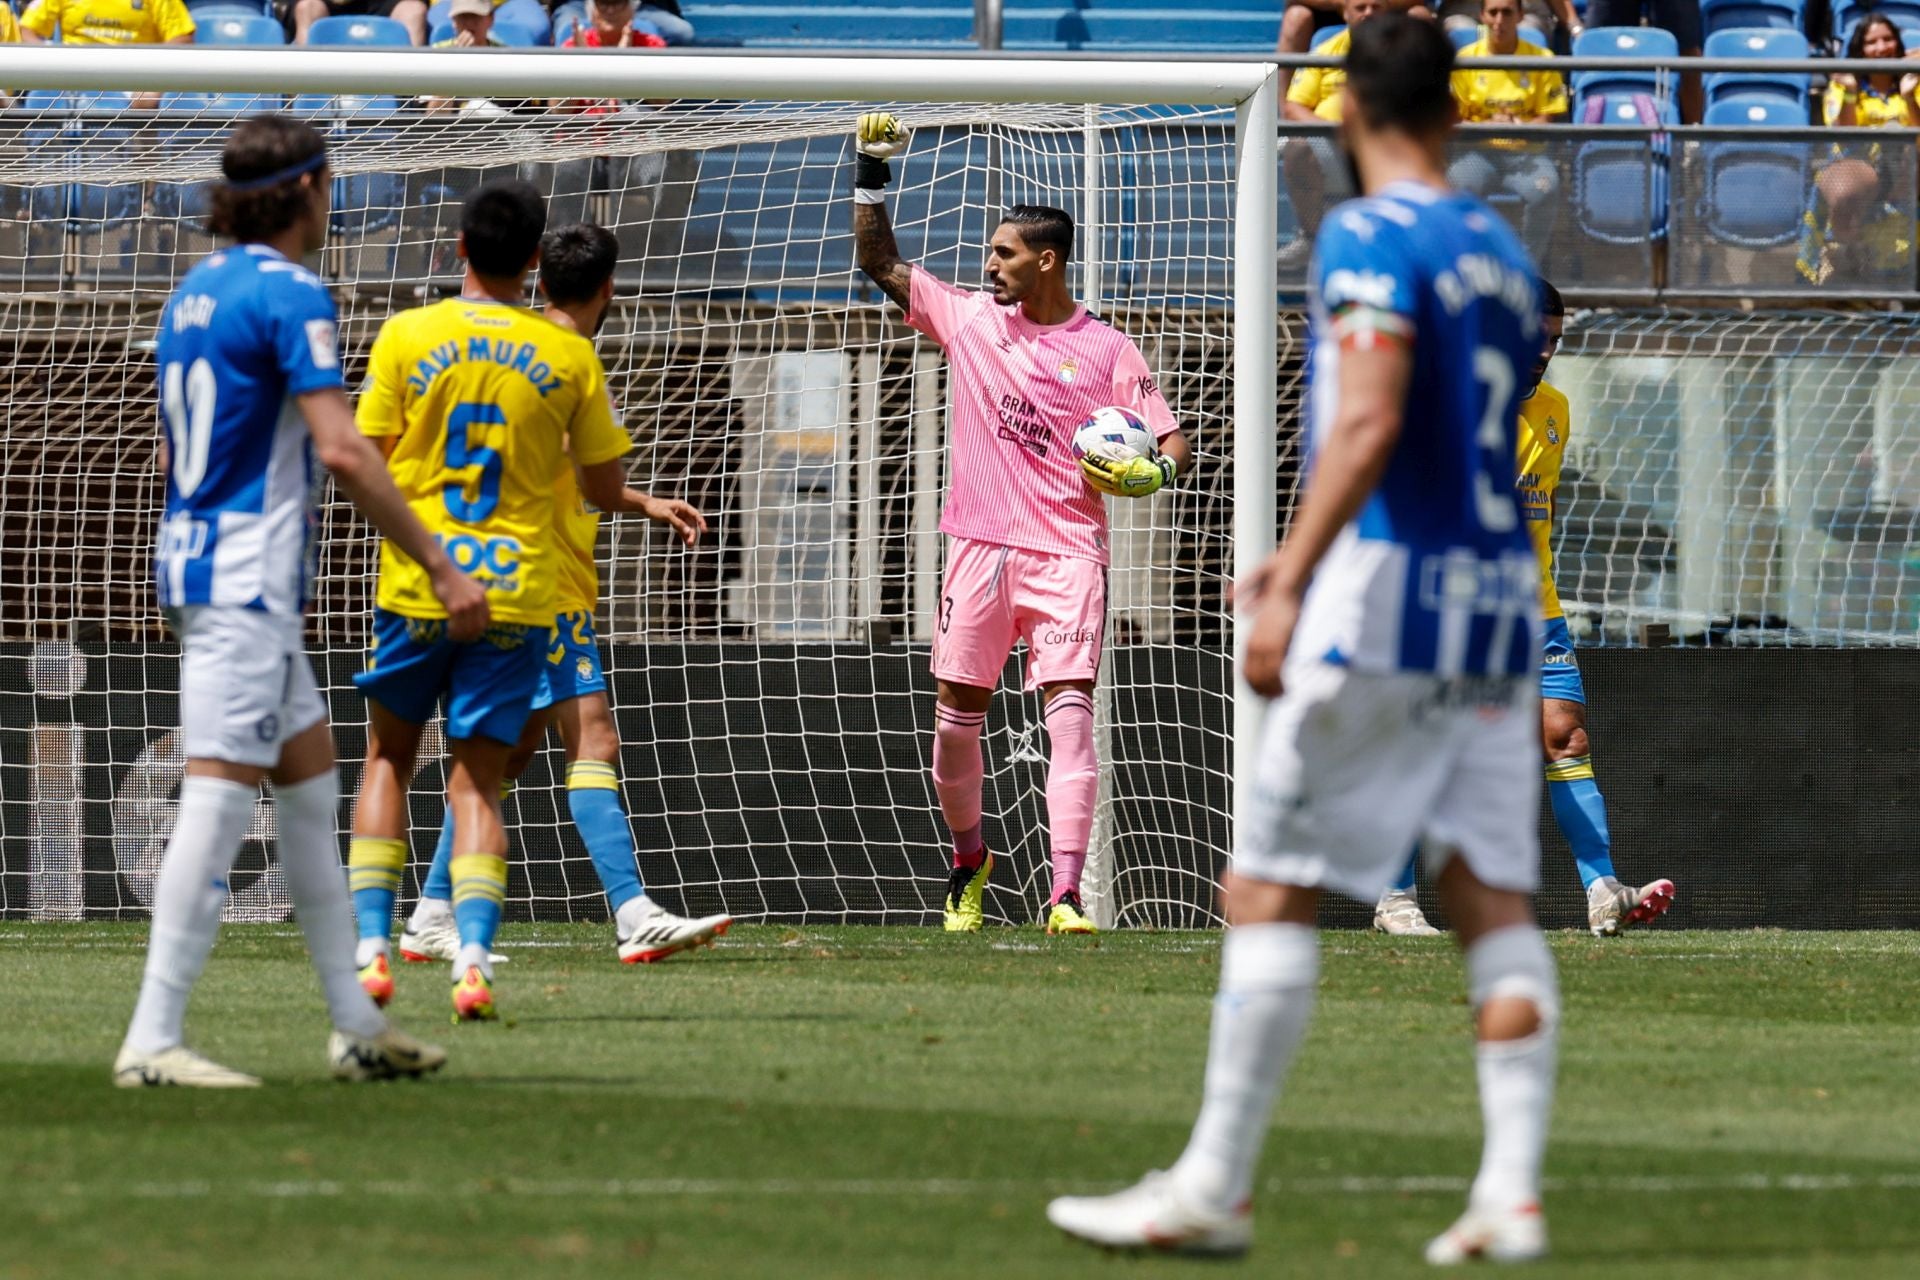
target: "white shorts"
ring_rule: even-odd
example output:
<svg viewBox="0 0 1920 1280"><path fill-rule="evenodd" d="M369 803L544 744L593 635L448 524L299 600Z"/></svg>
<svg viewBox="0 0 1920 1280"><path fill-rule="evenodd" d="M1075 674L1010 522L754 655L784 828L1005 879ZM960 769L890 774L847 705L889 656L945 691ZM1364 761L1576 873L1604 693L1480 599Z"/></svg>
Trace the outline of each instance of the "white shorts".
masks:
<svg viewBox="0 0 1920 1280"><path fill-rule="evenodd" d="M303 642L304 620L245 608L217 606L187 606L169 611L169 622L181 643L180 718L185 757L270 768L278 763L284 744L327 718L327 706L317 688Z"/></svg>
<svg viewBox="0 0 1920 1280"><path fill-rule="evenodd" d="M1249 810L1237 824L1234 871L1270 883L1331 889L1371 905L1395 879L1416 841L1423 841L1430 874L1457 851L1480 881L1495 888L1531 893L1538 887L1541 753L1538 677L1448 679L1425 673L1366 674L1323 663L1302 661L1287 667L1285 692L1270 708L1250 793Z"/></svg>

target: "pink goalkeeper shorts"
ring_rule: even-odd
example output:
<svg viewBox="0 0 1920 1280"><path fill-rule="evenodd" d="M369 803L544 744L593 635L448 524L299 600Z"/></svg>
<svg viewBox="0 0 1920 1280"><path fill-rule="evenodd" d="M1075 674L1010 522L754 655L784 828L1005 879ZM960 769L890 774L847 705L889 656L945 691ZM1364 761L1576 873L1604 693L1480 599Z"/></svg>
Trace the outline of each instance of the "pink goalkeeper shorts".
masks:
<svg viewBox="0 0 1920 1280"><path fill-rule="evenodd" d="M1093 561L950 536L946 569L936 621L932 671L942 681L995 688L1017 637L1028 645L1025 688L1096 678L1101 656L1107 593L1106 568Z"/></svg>

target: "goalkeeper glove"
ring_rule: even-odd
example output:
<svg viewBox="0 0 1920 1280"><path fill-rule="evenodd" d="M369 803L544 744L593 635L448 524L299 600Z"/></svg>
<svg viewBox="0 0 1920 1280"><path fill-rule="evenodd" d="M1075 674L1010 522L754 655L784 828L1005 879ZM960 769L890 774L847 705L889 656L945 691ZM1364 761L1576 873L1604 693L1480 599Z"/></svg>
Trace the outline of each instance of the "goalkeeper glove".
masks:
<svg viewBox="0 0 1920 1280"><path fill-rule="evenodd" d="M1133 498L1149 495L1172 483L1175 476L1175 463L1163 453L1150 458L1140 457L1118 462L1087 455L1079 459L1079 465L1088 483L1099 492L1115 496Z"/></svg>
<svg viewBox="0 0 1920 1280"><path fill-rule="evenodd" d="M856 188L876 191L884 189L892 180L892 171L888 161L905 150L911 131L891 112L873 112L860 115L856 130L857 163L855 181Z"/></svg>

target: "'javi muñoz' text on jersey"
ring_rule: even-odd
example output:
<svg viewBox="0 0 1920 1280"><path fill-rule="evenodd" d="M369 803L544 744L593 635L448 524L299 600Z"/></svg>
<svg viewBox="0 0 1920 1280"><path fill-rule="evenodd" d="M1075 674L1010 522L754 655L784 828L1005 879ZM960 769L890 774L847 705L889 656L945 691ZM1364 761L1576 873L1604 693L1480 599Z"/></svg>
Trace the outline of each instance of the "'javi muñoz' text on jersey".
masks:
<svg viewBox="0 0 1920 1280"><path fill-rule="evenodd" d="M523 307L485 300L451 299L390 317L376 339L356 416L360 431L371 437L395 437L388 464L397 487L457 566L486 586L494 620L548 628L555 614L564 534L555 509L556 482L562 469L611 461L631 451L632 441L614 420L603 368L589 340ZM445 617L424 570L389 540L382 543L377 604L393 613L416 618Z"/></svg>
<svg viewBox="0 0 1920 1280"><path fill-rule="evenodd" d="M1031 322L1020 305L999 306L990 293L961 290L915 266L907 324L941 344L949 359L948 491L939 526L947 535L1108 564L1108 522L1103 496L1089 485L1070 449L1073 434L1096 409L1117 405L1135 412L1158 441L1173 433L1178 426L1143 358L1129 337L1079 308L1063 323L1045 326Z"/></svg>
<svg viewBox="0 0 1920 1280"><path fill-rule="evenodd" d="M1565 394L1544 381L1522 403L1519 425L1517 491L1541 576L1541 605L1543 619L1563 618L1564 610L1553 581L1552 525L1557 488L1560 481L1565 449L1571 434L1570 406Z"/></svg>
<svg viewBox="0 0 1920 1280"><path fill-rule="evenodd" d="M313 570L316 490L320 479L307 427L294 398L344 384L337 348L337 309L318 276L262 244L217 251L190 270L162 313L157 349L158 383L168 455L165 511L157 539L155 572L161 607L200 605L245 607L288 616L303 613Z"/></svg>
<svg viewBox="0 0 1920 1280"><path fill-rule="evenodd" d="M1342 333L1410 342L1412 367L1400 436L1378 487L1320 564L1303 608L1294 651L1365 670L1430 672L1442 675L1516 675L1534 671L1539 661L1537 566L1515 494L1516 429L1521 383L1537 354L1541 324L1536 276L1517 238L1502 219L1473 197L1406 182L1338 207L1319 229L1311 278L1311 447L1316 453L1336 417Z"/></svg>

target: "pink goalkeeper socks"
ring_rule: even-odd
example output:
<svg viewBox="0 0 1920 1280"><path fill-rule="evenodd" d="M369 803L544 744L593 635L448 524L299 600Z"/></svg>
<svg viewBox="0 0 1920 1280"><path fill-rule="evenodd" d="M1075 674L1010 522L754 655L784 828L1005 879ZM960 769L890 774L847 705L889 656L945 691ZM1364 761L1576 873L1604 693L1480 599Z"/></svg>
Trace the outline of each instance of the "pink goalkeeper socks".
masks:
<svg viewBox="0 0 1920 1280"><path fill-rule="evenodd" d="M1053 868L1052 898L1055 902L1066 892L1078 892L1086 858L1098 788L1098 770L1093 737L1093 703L1089 694L1076 688L1057 692L1046 704L1045 715L1051 748L1047 795Z"/></svg>
<svg viewBox="0 0 1920 1280"><path fill-rule="evenodd" d="M954 837L954 866L976 866L982 856L981 823L983 768L980 737L987 713L963 711L936 703L932 776L944 817Z"/></svg>

